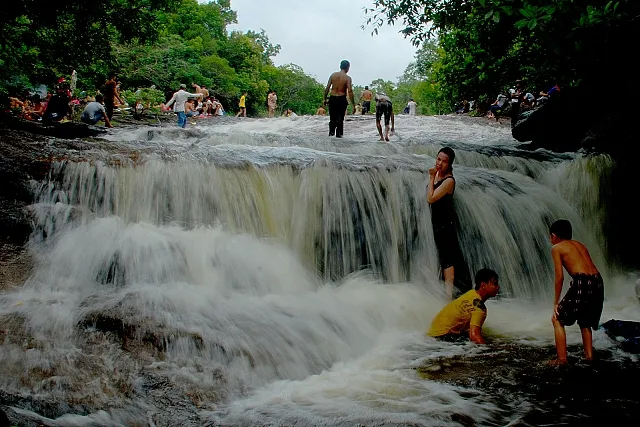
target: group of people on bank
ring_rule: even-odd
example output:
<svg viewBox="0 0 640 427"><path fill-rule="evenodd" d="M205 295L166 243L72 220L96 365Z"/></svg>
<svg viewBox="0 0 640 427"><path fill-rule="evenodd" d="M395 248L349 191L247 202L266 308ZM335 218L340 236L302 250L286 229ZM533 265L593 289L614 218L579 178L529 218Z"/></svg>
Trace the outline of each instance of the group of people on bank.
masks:
<svg viewBox="0 0 640 427"><path fill-rule="evenodd" d="M567 352L565 327L577 323L581 330L585 359L593 360L592 329L598 329L603 306L604 296L603 280L586 247L578 241L572 239L572 227L569 221L562 219L556 221L550 226L549 233L552 246L551 252L555 275L554 284L554 304L552 315L557 354L557 358L551 364L567 364ZM429 180L426 190L426 197L430 207L434 237L445 286L445 292L449 300L453 299L455 276L455 264L460 258L453 199L456 185L452 166L456 154L450 147L444 147L438 153L435 165L429 169ZM485 344L481 329L487 316L486 301L499 293L498 275L494 270L483 268L476 272L473 289L451 301L436 315L427 334L438 339L449 341L468 339L477 344ZM572 278L570 286L564 297L560 300L564 281L564 269Z"/></svg>

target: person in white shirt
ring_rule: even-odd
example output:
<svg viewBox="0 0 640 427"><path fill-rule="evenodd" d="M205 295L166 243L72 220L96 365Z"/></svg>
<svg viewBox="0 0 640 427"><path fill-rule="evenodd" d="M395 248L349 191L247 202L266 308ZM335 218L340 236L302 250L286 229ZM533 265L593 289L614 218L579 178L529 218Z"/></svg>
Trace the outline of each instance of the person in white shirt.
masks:
<svg viewBox="0 0 640 427"><path fill-rule="evenodd" d="M173 111L178 115L178 123L177 123L179 127L185 128L187 123L187 118L185 112L185 102L190 98L195 98L204 96L202 93L192 93L186 92L186 84L181 84L179 90L174 94L170 100L166 105L167 108L174 104Z"/></svg>
<svg viewBox="0 0 640 427"><path fill-rule="evenodd" d="M417 103L411 98L407 105L407 106L409 109L409 115L413 116L417 115L416 114Z"/></svg>
<svg viewBox="0 0 640 427"><path fill-rule="evenodd" d="M102 95L98 94L95 98L96 100L87 104L83 112L81 117L81 121L87 124L95 125L99 120L104 120L107 127L111 128L112 126L109 119L103 104L104 100Z"/></svg>

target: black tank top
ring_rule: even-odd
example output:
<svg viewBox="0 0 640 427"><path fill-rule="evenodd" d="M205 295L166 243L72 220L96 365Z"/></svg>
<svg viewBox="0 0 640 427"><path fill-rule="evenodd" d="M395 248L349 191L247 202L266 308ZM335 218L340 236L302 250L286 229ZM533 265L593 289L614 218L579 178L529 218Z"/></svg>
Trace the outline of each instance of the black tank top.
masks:
<svg viewBox="0 0 640 427"><path fill-rule="evenodd" d="M432 222L434 230L447 226L452 226L454 221L453 193L445 195L435 202L430 205ZM455 179L453 176L449 176L434 184L434 191L446 180L450 178L454 180L455 184ZM455 186L454 191L455 193Z"/></svg>

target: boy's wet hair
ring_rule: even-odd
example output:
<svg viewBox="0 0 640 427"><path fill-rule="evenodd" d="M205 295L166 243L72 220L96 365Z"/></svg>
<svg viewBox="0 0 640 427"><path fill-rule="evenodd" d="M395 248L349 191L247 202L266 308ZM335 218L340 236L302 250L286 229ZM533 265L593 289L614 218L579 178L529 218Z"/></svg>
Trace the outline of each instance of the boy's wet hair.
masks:
<svg viewBox="0 0 640 427"><path fill-rule="evenodd" d="M103 103L104 99L103 95L101 94L97 94L95 97L95 101L99 103Z"/></svg>
<svg viewBox="0 0 640 427"><path fill-rule="evenodd" d="M446 154L449 158L449 163L451 166L454 162L455 158L455 154L454 150L449 147L443 147L443 148L439 150L438 154L441 153L442 153Z"/></svg>
<svg viewBox="0 0 640 427"><path fill-rule="evenodd" d="M482 283L488 283L493 279L498 280L498 275L493 269L483 268L478 271L475 276L475 289L476 291L480 289Z"/></svg>
<svg viewBox="0 0 640 427"><path fill-rule="evenodd" d="M554 234L562 239L568 240L572 240L572 228L571 224L568 220L562 219L554 222L551 226L549 230L550 234Z"/></svg>
<svg viewBox="0 0 640 427"><path fill-rule="evenodd" d="M342 60L340 64L340 69L343 70L348 70L350 67L350 62L347 60Z"/></svg>

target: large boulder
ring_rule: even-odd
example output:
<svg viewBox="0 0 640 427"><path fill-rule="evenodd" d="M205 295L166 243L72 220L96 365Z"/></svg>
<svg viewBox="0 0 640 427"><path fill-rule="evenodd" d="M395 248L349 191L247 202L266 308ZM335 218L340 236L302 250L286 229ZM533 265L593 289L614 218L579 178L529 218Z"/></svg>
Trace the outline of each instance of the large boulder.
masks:
<svg viewBox="0 0 640 427"><path fill-rule="evenodd" d="M629 143L632 139L632 134L627 115L622 106L615 103L606 104L606 98L596 91L586 87L562 89L560 94L549 99L547 103L533 110L522 113L512 130L512 137L521 142L528 142L527 147L533 149L542 148L559 152L577 151L581 149L598 152L608 152L614 154L628 153L631 147Z"/></svg>

